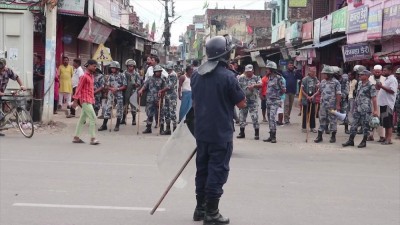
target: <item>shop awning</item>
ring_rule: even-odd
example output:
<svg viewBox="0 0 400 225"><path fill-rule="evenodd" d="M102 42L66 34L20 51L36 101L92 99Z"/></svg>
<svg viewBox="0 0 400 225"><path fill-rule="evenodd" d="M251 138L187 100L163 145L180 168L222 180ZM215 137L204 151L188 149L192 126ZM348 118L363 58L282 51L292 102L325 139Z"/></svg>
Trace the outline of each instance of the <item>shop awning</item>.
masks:
<svg viewBox="0 0 400 225"><path fill-rule="evenodd" d="M343 37L339 37L331 39L321 42L317 44L313 44L302 47L297 50L300 50L313 49L317 48L321 48L332 44L342 40L346 38L346 36L341 36Z"/></svg>
<svg viewBox="0 0 400 225"><path fill-rule="evenodd" d="M382 52L374 53L373 56L374 61L378 63L399 63L400 61L400 51L394 51L392 52Z"/></svg>

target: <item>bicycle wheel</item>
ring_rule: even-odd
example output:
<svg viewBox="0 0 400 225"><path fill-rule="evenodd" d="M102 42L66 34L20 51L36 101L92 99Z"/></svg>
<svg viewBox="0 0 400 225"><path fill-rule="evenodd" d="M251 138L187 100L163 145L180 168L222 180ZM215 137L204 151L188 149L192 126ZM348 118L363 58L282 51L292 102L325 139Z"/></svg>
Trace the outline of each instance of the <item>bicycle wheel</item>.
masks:
<svg viewBox="0 0 400 225"><path fill-rule="evenodd" d="M17 119L18 127L21 132L26 138L30 138L33 136L34 132L34 128L33 121L28 111L24 109L18 109L17 112Z"/></svg>

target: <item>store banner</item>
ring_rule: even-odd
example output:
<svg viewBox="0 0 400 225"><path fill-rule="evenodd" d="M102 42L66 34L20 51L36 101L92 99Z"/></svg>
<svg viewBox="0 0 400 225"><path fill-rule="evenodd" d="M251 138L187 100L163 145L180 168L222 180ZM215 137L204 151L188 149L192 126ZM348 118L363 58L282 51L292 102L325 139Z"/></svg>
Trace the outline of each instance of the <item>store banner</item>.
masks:
<svg viewBox="0 0 400 225"><path fill-rule="evenodd" d="M111 2L110 6L111 20L111 25L118 27L122 26L121 25L121 11L119 6L117 2Z"/></svg>
<svg viewBox="0 0 400 225"><path fill-rule="evenodd" d="M366 43L360 43L362 44L358 44L346 45L342 46L342 51L344 62L355 61L359 60L370 59L371 57L371 51L370 46Z"/></svg>
<svg viewBox="0 0 400 225"><path fill-rule="evenodd" d="M320 29L320 37L323 37L331 34L332 26L332 15L330 14L326 16L321 18Z"/></svg>
<svg viewBox="0 0 400 225"><path fill-rule="evenodd" d="M303 43L313 41L313 26L314 22L313 21L303 24L302 29L302 41Z"/></svg>
<svg viewBox="0 0 400 225"><path fill-rule="evenodd" d="M381 4L379 4L375 6L370 8L369 13L368 20L367 39L370 40L380 39L382 36L382 21L383 13L381 8Z"/></svg>
<svg viewBox="0 0 400 225"><path fill-rule="evenodd" d="M345 7L340 9L332 13L332 33L343 32L347 31L346 30L347 22L347 6Z"/></svg>
<svg viewBox="0 0 400 225"><path fill-rule="evenodd" d="M84 15L85 1L86 0L77 0L69 1L65 0L63 1L58 1L57 5L59 14L60 13L64 13L78 15Z"/></svg>
<svg viewBox="0 0 400 225"><path fill-rule="evenodd" d="M144 51L144 40L136 37L135 40L135 49L136 49L142 52Z"/></svg>
<svg viewBox="0 0 400 225"><path fill-rule="evenodd" d="M313 29L314 33L313 38L314 36L313 40L313 43L316 44L320 43L320 39L319 41L320 36L321 20L321 18L317 18L319 19L314 20L314 27Z"/></svg>
<svg viewBox="0 0 400 225"><path fill-rule="evenodd" d="M289 7L307 7L307 0L289 0Z"/></svg>
<svg viewBox="0 0 400 225"><path fill-rule="evenodd" d="M363 6L361 6L357 8L350 11L349 10L348 21L347 34L355 33L359 32L366 31L368 27L368 9L369 9L367 5Z"/></svg>
<svg viewBox="0 0 400 225"><path fill-rule="evenodd" d="M112 30L112 28L106 26L96 21L89 18L85 25L81 31L78 37L78 39L84 40L92 43L101 44L105 43L110 34Z"/></svg>
<svg viewBox="0 0 400 225"><path fill-rule="evenodd" d="M292 47L291 36L291 26L289 26L285 31L285 46L288 47Z"/></svg>
<svg viewBox="0 0 400 225"><path fill-rule="evenodd" d="M88 16L91 18L93 18L94 6L94 0L88 0Z"/></svg>
<svg viewBox="0 0 400 225"><path fill-rule="evenodd" d="M111 5L109 0L95 0L94 4L94 8L95 16L111 24L112 23L111 14Z"/></svg>
<svg viewBox="0 0 400 225"><path fill-rule="evenodd" d="M400 4L389 7L383 9L383 21L382 36L399 35L400 35Z"/></svg>
<svg viewBox="0 0 400 225"><path fill-rule="evenodd" d="M294 22L290 27L291 32L291 36L290 39L295 39L301 37L301 27L299 22Z"/></svg>

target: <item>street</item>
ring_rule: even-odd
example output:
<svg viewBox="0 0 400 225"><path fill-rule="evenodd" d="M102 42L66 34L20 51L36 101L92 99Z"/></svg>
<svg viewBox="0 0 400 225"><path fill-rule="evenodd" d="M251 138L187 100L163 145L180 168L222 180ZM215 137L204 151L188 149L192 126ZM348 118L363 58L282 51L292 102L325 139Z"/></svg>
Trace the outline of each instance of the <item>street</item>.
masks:
<svg viewBox="0 0 400 225"><path fill-rule="evenodd" d="M194 180L182 189L172 189L156 213L152 217L149 213L169 183L158 171L156 162L158 151L169 137L155 135L155 128L152 135L136 135L136 128L130 125L122 126L119 133L106 131L98 134L101 145L71 144L77 118L67 120L59 113L55 121L62 121L57 129L38 130L32 139L26 139L19 132L11 130L4 133L8 136L0 138L0 197L1 201L0 224L5 225L128 225L185 225L202 223L192 221L192 215L195 205ZM263 225L267 224L280 225L396 225L400 224L400 141L395 139L392 146L383 146L376 142L368 142L367 147L361 150L354 147L342 148L341 144L349 137L343 133L343 126L339 126L338 142L330 145L328 135L324 135L324 143L316 144L312 141L316 135L311 133L308 143L305 142L305 134L300 131L300 119L297 108L292 113L292 124L278 128L276 145L253 140L254 132L250 123L246 128L246 139L234 139L234 152L231 162L231 171L220 206L221 213L231 218L231 224L240 225ZM267 137L268 123L261 123L260 140ZM82 139L88 143L87 126ZM356 145L362 140L359 134L355 139ZM141 121L146 117L142 114ZM140 129L144 129L143 122Z"/></svg>

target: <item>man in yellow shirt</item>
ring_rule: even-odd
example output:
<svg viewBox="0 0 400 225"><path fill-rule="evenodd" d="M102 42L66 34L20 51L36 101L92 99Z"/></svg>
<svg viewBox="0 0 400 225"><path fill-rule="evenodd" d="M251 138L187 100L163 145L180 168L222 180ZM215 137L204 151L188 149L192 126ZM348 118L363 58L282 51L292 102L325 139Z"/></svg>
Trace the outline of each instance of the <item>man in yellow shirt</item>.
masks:
<svg viewBox="0 0 400 225"><path fill-rule="evenodd" d="M71 105L72 83L73 69L73 68L69 63L69 58L65 56L63 58L63 64L59 66L59 81L60 79L59 96L58 109L61 109L63 104L64 100L65 99L68 105L68 109Z"/></svg>

